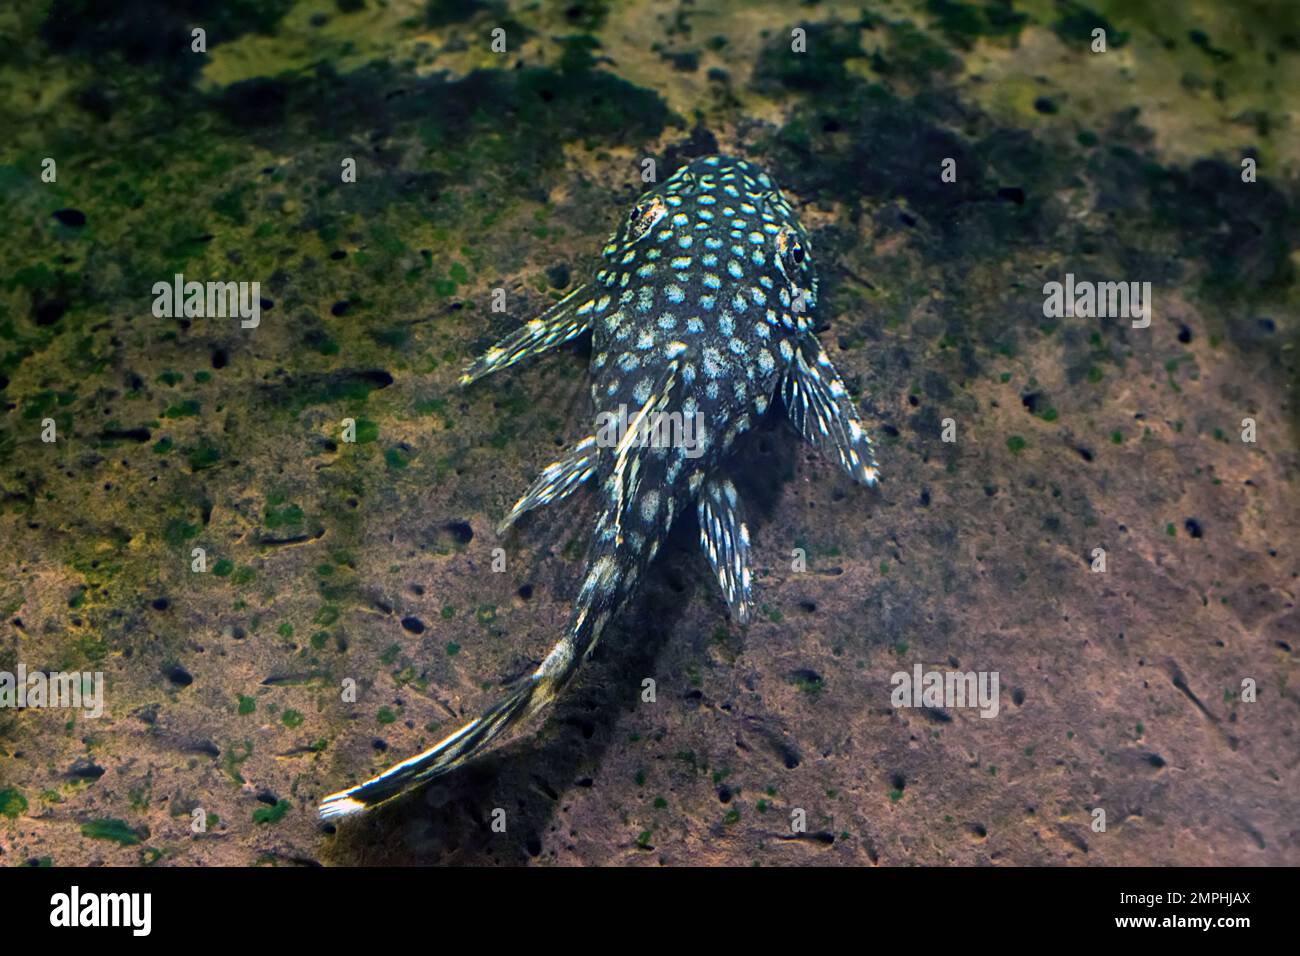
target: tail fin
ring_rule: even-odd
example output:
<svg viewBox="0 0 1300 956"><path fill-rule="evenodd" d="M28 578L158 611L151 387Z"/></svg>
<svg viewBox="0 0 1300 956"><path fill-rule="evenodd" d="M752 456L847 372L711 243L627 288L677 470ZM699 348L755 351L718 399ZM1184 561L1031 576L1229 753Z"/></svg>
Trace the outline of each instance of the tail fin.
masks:
<svg viewBox="0 0 1300 956"><path fill-rule="evenodd" d="M370 809L453 769L481 753L511 728L549 703L576 669L577 660L570 637L566 637L557 644L539 668L508 697L427 750L392 767L372 779L346 790L326 796L318 806L321 819L335 819Z"/></svg>
<svg viewBox="0 0 1300 956"><path fill-rule="evenodd" d="M666 520L649 521L644 508L638 507L638 482L643 477L649 487L663 487L664 458L644 453L644 446L634 446L626 436L616 449L614 471L605 483L610 503L598 519L587 561L587 576L581 588L566 633L532 675L509 697L426 751L353 788L326 797L319 807L321 817L329 819L364 811L451 770L483 751L512 727L552 701L572 677L583 657L592 652L608 621L625 602L645 567L656 553L672 519L672 499L666 508ZM677 380L675 362L665 376L661 389L646 401L627 433L635 438L638 423L648 412L665 407ZM623 534L621 521L629 515L639 516L637 530Z"/></svg>

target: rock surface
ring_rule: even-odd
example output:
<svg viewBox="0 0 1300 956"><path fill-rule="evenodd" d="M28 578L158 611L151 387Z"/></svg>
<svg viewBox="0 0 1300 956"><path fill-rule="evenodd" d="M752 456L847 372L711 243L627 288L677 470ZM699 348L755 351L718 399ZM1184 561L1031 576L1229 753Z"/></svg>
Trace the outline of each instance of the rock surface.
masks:
<svg viewBox="0 0 1300 956"><path fill-rule="evenodd" d="M0 863L139 864L1300 864L1297 408L1300 17L1293 5L1095 3L712 4L294 2L174 5L149 17L106 19L80 0L24 1L1 14L0 125L7 131L0 186L8 226L0 240L0 668L102 672L106 714L0 709ZM581 493L497 540L491 529L557 448L583 434L586 347L582 342L461 391L455 377L468 358L580 280L654 157L659 175L715 150L764 164L804 210L823 279L821 334L877 439L884 482L878 494L856 489L773 415L737 455L742 491L753 501L759 619L744 630L729 622L687 518L634 606L554 712L504 750L367 819L323 827L316 800L428 745L485 706L544 654L565 622L592 507ZM893 707L891 676L915 669L998 673L999 712ZM1045 282L1150 281L1150 327L1119 318L1044 317ZM185 279L260 282L260 319L155 316L153 285ZM791 53L792 28L806 31L807 53ZM507 52L490 52L493 28L506 30Z"/></svg>

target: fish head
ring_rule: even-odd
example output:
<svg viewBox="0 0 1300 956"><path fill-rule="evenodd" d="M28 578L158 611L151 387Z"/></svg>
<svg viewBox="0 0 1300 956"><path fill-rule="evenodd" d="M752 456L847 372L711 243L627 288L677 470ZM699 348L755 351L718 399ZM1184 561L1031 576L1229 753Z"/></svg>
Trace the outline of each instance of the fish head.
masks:
<svg viewBox="0 0 1300 956"><path fill-rule="evenodd" d="M811 327L810 314L816 305L817 279L810 238L793 207L772 178L758 166L744 159L714 155L693 161L638 197L610 237L602 255L613 268L606 274L612 278L627 270L635 287L638 269L653 274L644 264L656 260L681 263L689 259L696 268L684 267L681 279L690 280L694 271L706 276L712 269L721 279L760 285L782 325L792 329ZM733 268L731 277L717 270Z"/></svg>

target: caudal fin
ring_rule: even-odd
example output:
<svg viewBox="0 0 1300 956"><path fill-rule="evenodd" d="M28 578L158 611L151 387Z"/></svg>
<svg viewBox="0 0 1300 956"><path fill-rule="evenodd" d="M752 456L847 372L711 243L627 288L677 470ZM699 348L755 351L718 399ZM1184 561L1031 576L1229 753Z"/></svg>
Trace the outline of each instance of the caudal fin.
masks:
<svg viewBox="0 0 1300 956"><path fill-rule="evenodd" d="M318 807L321 818L334 819L367 810L454 769L483 752L514 726L553 701L575 673L584 655L594 647L607 621L628 594L633 580L641 565L629 564L625 570L612 546L601 543L589 557L589 568L567 631L533 673L505 699L429 749L352 788L327 796ZM646 552L636 551L630 561L647 562L658 545L657 539ZM597 536L613 520L607 510L597 524Z"/></svg>
<svg viewBox="0 0 1300 956"><path fill-rule="evenodd" d="M346 790L325 797L318 808L321 819L335 819L370 809L455 768L484 750L509 729L544 703L546 676L534 674L510 696L429 749L394 766L372 779Z"/></svg>

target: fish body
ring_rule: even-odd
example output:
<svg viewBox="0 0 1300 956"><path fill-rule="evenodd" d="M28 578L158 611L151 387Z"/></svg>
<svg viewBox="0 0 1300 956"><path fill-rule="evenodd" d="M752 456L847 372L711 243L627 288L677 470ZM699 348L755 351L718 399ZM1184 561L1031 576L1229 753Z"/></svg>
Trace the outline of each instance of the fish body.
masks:
<svg viewBox="0 0 1300 956"><path fill-rule="evenodd" d="M790 204L765 172L745 160L713 155L691 163L639 197L602 250L602 265L591 280L479 357L461 378L464 385L591 330L593 431L559 460L547 466L501 524L502 532L527 510L561 499L594 477L602 502L587 551L585 574L566 631L540 665L507 698L429 749L360 785L325 798L319 812L328 819L367 809L463 764L525 718L552 701L595 647L608 623L628 600L680 513L696 507L703 549L735 618L746 624L753 606L749 535L736 488L725 473L731 445L771 406L778 391L795 426L861 484L875 485L878 466L846 389L811 330L818 286L809 237Z"/></svg>

